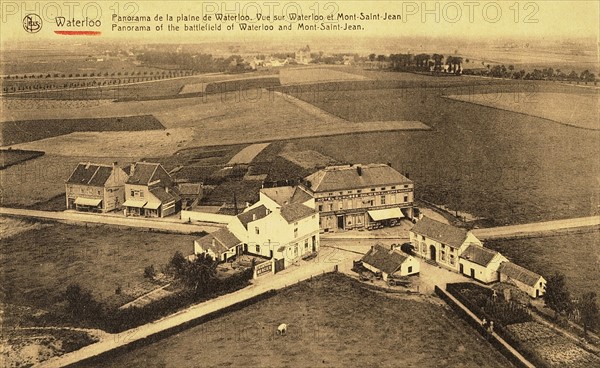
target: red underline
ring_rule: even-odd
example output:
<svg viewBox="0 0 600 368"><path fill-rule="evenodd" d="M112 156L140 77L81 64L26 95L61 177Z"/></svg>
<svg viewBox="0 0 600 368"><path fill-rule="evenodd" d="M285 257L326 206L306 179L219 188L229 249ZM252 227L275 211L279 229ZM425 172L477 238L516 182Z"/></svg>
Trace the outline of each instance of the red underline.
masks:
<svg viewBox="0 0 600 368"><path fill-rule="evenodd" d="M101 32L99 31L75 31L61 30L57 30L53 32L60 35L77 35L92 36L96 36L101 34Z"/></svg>

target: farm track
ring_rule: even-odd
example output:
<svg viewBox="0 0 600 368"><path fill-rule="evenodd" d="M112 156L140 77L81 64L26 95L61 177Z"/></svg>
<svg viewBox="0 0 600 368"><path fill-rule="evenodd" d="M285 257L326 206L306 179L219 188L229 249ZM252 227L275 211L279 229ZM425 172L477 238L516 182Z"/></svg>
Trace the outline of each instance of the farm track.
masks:
<svg viewBox="0 0 600 368"><path fill-rule="evenodd" d="M478 238L484 240L504 238L514 238L528 236L542 236L545 234L552 234L558 231L571 229L584 228L594 228L600 226L600 216L590 216L592 217L575 218L542 222L517 225L505 226L489 228L474 229L473 232Z"/></svg>
<svg viewBox="0 0 600 368"><path fill-rule="evenodd" d="M90 223L111 225L150 229L154 230L188 234L202 232L202 231L209 232L216 231L222 227L207 224L199 225L183 223L178 219L153 219L126 217L109 214L96 214L76 212L55 212L31 210L0 207L0 215L5 215L52 220L80 223Z"/></svg>

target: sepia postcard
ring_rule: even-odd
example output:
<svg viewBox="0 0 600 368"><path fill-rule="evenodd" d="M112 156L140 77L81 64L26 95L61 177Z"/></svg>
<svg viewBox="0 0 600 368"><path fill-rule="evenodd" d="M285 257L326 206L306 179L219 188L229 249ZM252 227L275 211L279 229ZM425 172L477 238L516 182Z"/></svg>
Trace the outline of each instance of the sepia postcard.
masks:
<svg viewBox="0 0 600 368"><path fill-rule="evenodd" d="M292 1L0 0L0 367L473 367L559 367L600 368L600 3L596 1L521 0L415 1Z"/></svg>

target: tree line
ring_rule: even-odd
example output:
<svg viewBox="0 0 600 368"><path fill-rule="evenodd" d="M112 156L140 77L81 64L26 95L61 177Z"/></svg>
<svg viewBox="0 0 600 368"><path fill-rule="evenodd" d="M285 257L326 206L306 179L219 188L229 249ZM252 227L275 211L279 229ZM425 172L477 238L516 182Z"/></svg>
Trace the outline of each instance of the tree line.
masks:
<svg viewBox="0 0 600 368"><path fill-rule="evenodd" d="M431 54L423 53L414 55L410 53L404 53L386 55L371 53L368 57L368 61L382 65L387 65L387 68L394 71L409 72L426 72L455 74L476 75L502 78L532 80L543 80L564 81L590 83L597 84L596 75L588 70L578 73L574 70L567 72L560 69L555 69L551 67L542 69L534 69L533 71L517 70L514 65L494 65L482 63L480 68L465 68L462 64L468 64L472 61L459 56L446 56L437 53Z"/></svg>
<svg viewBox="0 0 600 368"><path fill-rule="evenodd" d="M596 300L597 296L595 292L586 292L576 299L572 298L571 294L567 286L565 275L558 272L548 278L544 297L545 305L555 312L554 318L557 320L560 315L565 315L578 322L583 326L585 336L587 334L588 329L598 327L600 323L600 315L598 305Z"/></svg>

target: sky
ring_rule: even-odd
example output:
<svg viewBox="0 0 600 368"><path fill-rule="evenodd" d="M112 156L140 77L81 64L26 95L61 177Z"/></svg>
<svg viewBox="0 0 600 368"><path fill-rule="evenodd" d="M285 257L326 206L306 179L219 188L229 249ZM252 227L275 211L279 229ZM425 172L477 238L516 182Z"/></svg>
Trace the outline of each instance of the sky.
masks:
<svg viewBox="0 0 600 368"><path fill-rule="evenodd" d="M222 41L253 42L319 40L366 40L378 38L437 37L471 40L492 39L573 39L583 37L598 41L600 13L598 1L368 1L226 1L75 1L29 2L1 0L0 40L2 44L32 41L46 42L51 41L129 41L153 43L189 43ZM250 21L219 21L215 19L217 13L250 16ZM120 16L150 16L151 22L129 22L113 17ZM83 21L82 25L56 25L56 16ZM93 31L101 34L92 36L57 34L56 31ZM126 31L119 26L149 25L151 32ZM34 14L33 21L41 19L41 28L29 24L29 33L23 23L29 14ZM337 26L341 29L327 30L299 29L301 23L307 26ZM185 25L221 27L221 30L184 30ZM239 22L259 26L259 30L241 30ZM199 21L177 21L177 16L199 16ZM291 13L302 14L308 18L301 21L290 21ZM356 26L359 30L343 30L346 24ZM361 13L375 19L363 20L358 19ZM258 20L257 13L272 18ZM386 13L397 19L383 20ZM179 30L169 30L168 25L178 26ZM278 28L291 24L291 30ZM287 19L273 20L274 15ZM273 26L273 31L264 29ZM328 14L334 18L328 21Z"/></svg>

